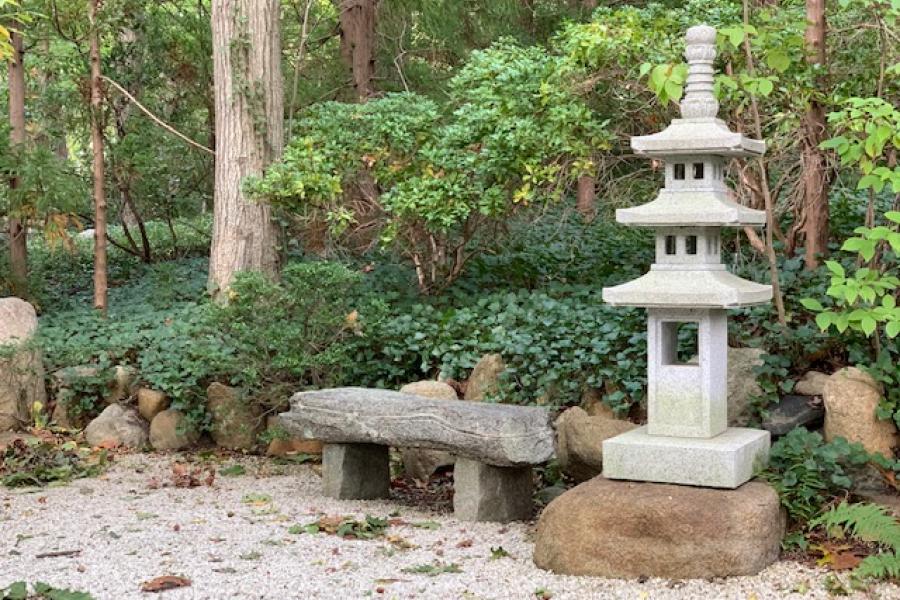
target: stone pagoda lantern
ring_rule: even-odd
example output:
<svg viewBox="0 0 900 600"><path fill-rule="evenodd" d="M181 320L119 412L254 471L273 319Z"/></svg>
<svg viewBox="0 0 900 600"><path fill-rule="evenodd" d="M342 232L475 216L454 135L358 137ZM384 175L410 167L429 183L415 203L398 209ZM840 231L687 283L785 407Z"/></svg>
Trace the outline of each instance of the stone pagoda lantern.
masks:
<svg viewBox="0 0 900 600"><path fill-rule="evenodd" d="M654 228L656 237L656 259L647 275L621 285L603 289L603 300L613 305L645 307L648 313L648 425L603 442L604 477L734 489L753 477L754 468L766 461L770 443L768 431L727 427L727 308L767 303L772 297L772 287L739 278L727 271L721 257L721 228L759 227L765 224L765 213L735 204L723 175L726 161L735 157L755 157L764 153L765 143L734 132L717 116L718 103L713 94L716 30L703 24L687 30L685 54L689 67L684 98L680 104L681 117L660 133L631 138L635 153L665 162L665 185L653 202L615 212L618 223ZM682 332L696 339L697 358L678 356L679 332L684 324L693 324Z"/></svg>
<svg viewBox="0 0 900 600"><path fill-rule="evenodd" d="M631 139L635 152L665 162L665 185L656 198L647 204L617 211L617 220L623 224L656 228L656 260L647 274L633 281L603 290L603 300L615 305L646 307L648 312L648 424L602 442L603 473L566 491L547 505L538 521L533 559L538 567L562 574L628 578L651 577L686 579L755 574L778 559L786 519L777 492L765 481L748 481L769 456L769 432L727 426L727 308L768 302L772 289L729 274L721 260L720 228L764 225L764 214L733 203L723 176L725 161L733 157L753 157L764 153L764 143L730 131L717 117L718 105L712 93L716 30L704 25L687 30L685 55L690 65L685 96L681 104L682 116L660 133ZM690 335L696 338L696 352L679 352L678 341Z"/></svg>

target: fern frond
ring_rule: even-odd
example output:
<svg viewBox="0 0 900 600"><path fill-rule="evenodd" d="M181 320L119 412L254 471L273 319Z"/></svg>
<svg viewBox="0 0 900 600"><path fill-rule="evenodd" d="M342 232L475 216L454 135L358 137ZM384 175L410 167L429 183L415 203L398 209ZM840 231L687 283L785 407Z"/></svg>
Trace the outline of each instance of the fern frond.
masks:
<svg viewBox="0 0 900 600"><path fill-rule="evenodd" d="M900 552L900 523L890 514L886 508L876 504L864 503L849 504L843 501L840 505L833 507L812 522L812 526L823 526L828 534L832 537L834 531L838 529L851 536L864 541L873 542L891 548L895 554Z"/></svg>
<svg viewBox="0 0 900 600"><path fill-rule="evenodd" d="M900 556L895 552L868 556L862 561L854 571L853 575L860 578L883 579L889 578L894 579L900 578Z"/></svg>

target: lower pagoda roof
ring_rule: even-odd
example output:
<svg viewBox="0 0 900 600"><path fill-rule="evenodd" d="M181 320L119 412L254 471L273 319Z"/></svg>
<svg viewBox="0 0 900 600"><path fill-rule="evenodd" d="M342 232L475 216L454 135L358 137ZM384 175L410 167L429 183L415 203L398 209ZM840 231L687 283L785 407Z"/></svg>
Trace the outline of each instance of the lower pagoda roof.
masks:
<svg viewBox="0 0 900 600"><path fill-rule="evenodd" d="M726 192L711 190L675 190L663 189L654 201L638 206L616 210L616 220L621 224L643 226L729 226L736 227L748 225L755 226L764 225L766 221L765 212L748 208L730 200Z"/></svg>
<svg viewBox="0 0 900 600"><path fill-rule="evenodd" d="M772 297L772 287L741 278L727 271L723 264L700 269L673 268L654 264L649 272L638 279L614 287L602 288L602 300L612 305L647 307L712 308L728 308L768 303Z"/></svg>

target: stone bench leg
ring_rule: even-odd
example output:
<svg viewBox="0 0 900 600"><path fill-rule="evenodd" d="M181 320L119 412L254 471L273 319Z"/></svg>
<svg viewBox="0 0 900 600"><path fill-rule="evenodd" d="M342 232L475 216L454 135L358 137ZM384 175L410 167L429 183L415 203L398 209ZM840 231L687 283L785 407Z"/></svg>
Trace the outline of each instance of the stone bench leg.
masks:
<svg viewBox="0 0 900 600"><path fill-rule="evenodd" d="M326 444L323 449L323 491L326 496L338 499L370 499L385 498L389 496L390 474L388 446L374 444Z"/></svg>
<svg viewBox="0 0 900 600"><path fill-rule="evenodd" d="M505 522L530 519L532 515L532 505L533 483L531 467L498 467L459 457L454 468L454 511L457 518L466 521L484 521Z"/></svg>

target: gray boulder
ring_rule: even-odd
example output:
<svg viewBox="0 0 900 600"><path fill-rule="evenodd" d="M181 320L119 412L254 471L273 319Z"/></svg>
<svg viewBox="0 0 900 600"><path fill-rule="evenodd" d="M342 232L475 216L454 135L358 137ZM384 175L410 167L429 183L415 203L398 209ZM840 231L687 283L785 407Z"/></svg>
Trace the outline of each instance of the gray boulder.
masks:
<svg viewBox="0 0 900 600"><path fill-rule="evenodd" d="M116 404L111 404L97 417L89 423L84 432L85 439L90 445L95 446L105 445L110 446L121 446L133 448L141 448L147 445L149 440L148 431L148 424L143 420L135 409Z"/></svg>
<svg viewBox="0 0 900 600"><path fill-rule="evenodd" d="M760 395L762 390L758 383L753 368L763 364L764 350L759 348L728 348L727 392L728 396L728 423L732 426L745 426L749 419L753 396Z"/></svg>
<svg viewBox="0 0 900 600"><path fill-rule="evenodd" d="M157 450L180 450L194 445L199 438L199 434L185 423L185 415L176 409L166 409L156 414L150 424L149 441L153 448Z"/></svg>
<svg viewBox="0 0 900 600"><path fill-rule="evenodd" d="M32 407L35 403L46 404L46 390L44 382L44 369L40 349L35 347L31 342L38 325L37 316L33 306L21 299L11 297L0 299L0 431L15 430L30 424Z"/></svg>

